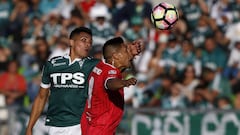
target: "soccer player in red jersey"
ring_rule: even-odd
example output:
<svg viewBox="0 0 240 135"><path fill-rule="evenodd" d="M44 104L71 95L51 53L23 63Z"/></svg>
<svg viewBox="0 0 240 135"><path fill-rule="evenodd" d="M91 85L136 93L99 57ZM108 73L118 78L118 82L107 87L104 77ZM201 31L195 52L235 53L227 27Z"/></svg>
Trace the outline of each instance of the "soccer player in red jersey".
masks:
<svg viewBox="0 0 240 135"><path fill-rule="evenodd" d="M98 63L90 74L89 79L88 99L87 100L84 112L81 119L81 126L83 135L111 135L115 134L115 131L120 122L123 115L124 101L123 88L131 85L135 85L137 81L134 77L127 80L124 80L121 75L122 71L130 66L130 62L133 57L129 54L127 50L127 46L124 42L122 38L117 37L112 39L111 39L106 42L103 47L103 56L105 60Z"/></svg>

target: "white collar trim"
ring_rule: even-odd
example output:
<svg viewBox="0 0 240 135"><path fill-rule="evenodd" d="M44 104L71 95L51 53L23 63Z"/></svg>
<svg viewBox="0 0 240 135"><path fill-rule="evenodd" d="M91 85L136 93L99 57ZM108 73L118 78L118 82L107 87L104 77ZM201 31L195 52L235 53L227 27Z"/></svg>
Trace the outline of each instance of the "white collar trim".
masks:
<svg viewBox="0 0 240 135"><path fill-rule="evenodd" d="M108 63L107 64L104 58L102 61L103 63L112 67L116 69L116 67Z"/></svg>
<svg viewBox="0 0 240 135"><path fill-rule="evenodd" d="M69 65L70 65L78 61L78 62L82 60L81 58L75 58L72 62L70 56L68 55L64 55L63 57L69 60Z"/></svg>

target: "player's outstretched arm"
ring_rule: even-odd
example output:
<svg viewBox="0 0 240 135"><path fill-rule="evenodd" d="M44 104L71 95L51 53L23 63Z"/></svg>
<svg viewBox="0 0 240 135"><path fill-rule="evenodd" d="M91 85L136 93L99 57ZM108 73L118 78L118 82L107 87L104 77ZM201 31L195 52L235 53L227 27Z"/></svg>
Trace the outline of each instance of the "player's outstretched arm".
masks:
<svg viewBox="0 0 240 135"><path fill-rule="evenodd" d="M26 135L32 135L32 130L36 122L40 116L43 110L48 98L49 94L49 90L48 88L46 89L41 87L38 94L35 99L33 104L31 113L30 118L26 131Z"/></svg>
<svg viewBox="0 0 240 135"><path fill-rule="evenodd" d="M119 90L120 88L127 87L131 85L135 85L137 81L135 78L131 78L127 80L117 79L119 78L115 78L107 80L106 85L107 89L112 90Z"/></svg>

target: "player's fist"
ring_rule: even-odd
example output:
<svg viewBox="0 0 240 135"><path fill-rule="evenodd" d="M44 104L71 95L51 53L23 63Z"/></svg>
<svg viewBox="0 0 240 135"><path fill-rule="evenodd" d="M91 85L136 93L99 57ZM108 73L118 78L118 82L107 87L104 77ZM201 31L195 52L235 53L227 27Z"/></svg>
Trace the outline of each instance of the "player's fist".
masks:
<svg viewBox="0 0 240 135"><path fill-rule="evenodd" d="M125 87L129 87L130 85L134 85L138 82L137 81L135 78L131 78L127 80L125 80L125 84L124 85Z"/></svg>
<svg viewBox="0 0 240 135"><path fill-rule="evenodd" d="M143 49L143 40L137 40L133 41L133 42L128 44L128 50L131 56L133 57L141 53Z"/></svg>

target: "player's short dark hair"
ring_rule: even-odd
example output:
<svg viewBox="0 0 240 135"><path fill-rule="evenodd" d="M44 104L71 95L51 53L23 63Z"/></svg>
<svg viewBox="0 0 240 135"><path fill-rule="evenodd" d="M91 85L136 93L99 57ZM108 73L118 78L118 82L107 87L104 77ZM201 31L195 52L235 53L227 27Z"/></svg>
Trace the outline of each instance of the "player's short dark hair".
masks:
<svg viewBox="0 0 240 135"><path fill-rule="evenodd" d="M120 37L117 37L113 38L105 42L103 48L103 55L104 59L107 59L111 57L112 52L116 50L116 51L120 49L122 44L124 43L124 40Z"/></svg>
<svg viewBox="0 0 240 135"><path fill-rule="evenodd" d="M70 34L70 37L68 38L72 39L75 35L82 33L80 32L84 32L92 36L92 32L89 28L85 27L79 27L75 28Z"/></svg>

